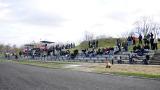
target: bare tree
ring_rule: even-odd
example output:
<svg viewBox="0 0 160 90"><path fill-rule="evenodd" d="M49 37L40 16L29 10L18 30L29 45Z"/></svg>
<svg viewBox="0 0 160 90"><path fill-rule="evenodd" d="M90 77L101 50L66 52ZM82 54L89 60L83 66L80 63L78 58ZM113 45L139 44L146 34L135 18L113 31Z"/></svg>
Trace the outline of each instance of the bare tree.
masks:
<svg viewBox="0 0 160 90"><path fill-rule="evenodd" d="M159 34L160 26L159 24L153 21L154 20L149 17L142 17L142 18L134 23L135 27L135 31L134 32L138 34L142 34L143 36L147 35L147 34L152 32L153 33L156 35L158 35Z"/></svg>
<svg viewBox="0 0 160 90"><path fill-rule="evenodd" d="M150 31L151 26L152 27L151 23L151 19L148 17L142 17L141 19L135 22L135 25L136 33L145 35L149 33Z"/></svg>
<svg viewBox="0 0 160 90"><path fill-rule="evenodd" d="M87 31L85 31L84 34L84 41L89 41L94 39L94 34Z"/></svg>
<svg viewBox="0 0 160 90"><path fill-rule="evenodd" d="M152 23L152 28L151 29L154 35L158 36L160 33L160 24L156 23Z"/></svg>
<svg viewBox="0 0 160 90"><path fill-rule="evenodd" d="M8 45L5 45L4 50L4 52L10 52L11 51L11 47L9 43Z"/></svg>
<svg viewBox="0 0 160 90"><path fill-rule="evenodd" d="M13 52L18 54L20 50L20 48L18 48L15 44L14 46L13 44L12 49Z"/></svg>
<svg viewBox="0 0 160 90"><path fill-rule="evenodd" d="M108 37L104 34L101 35L97 36L96 35L96 39L104 39Z"/></svg>
<svg viewBox="0 0 160 90"><path fill-rule="evenodd" d="M2 44L0 44L0 53L2 53L4 49L4 45Z"/></svg>
<svg viewBox="0 0 160 90"><path fill-rule="evenodd" d="M131 34L132 36L132 32L131 31L127 31L122 33L121 32L121 36L123 39L127 39Z"/></svg>

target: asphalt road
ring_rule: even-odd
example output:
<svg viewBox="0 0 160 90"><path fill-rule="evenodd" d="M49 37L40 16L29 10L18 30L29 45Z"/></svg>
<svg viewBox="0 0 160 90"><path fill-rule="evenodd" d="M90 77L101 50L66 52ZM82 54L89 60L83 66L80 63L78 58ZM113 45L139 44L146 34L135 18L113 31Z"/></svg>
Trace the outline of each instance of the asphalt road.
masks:
<svg viewBox="0 0 160 90"><path fill-rule="evenodd" d="M65 70L51 69L39 67L24 65L15 64L9 63L0 63L0 90L160 90L160 81L157 80L143 79L128 77L121 76L105 75L90 73L74 71Z"/></svg>

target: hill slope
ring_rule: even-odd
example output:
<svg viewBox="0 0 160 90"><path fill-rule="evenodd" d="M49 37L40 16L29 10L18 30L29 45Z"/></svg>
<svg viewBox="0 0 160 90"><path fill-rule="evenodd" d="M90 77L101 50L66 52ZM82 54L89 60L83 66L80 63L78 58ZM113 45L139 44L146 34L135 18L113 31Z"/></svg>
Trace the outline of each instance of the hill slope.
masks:
<svg viewBox="0 0 160 90"><path fill-rule="evenodd" d="M105 38L103 39L97 39L99 42L98 46L100 47L98 48L102 48L111 47L115 46L116 40L118 38ZM77 47L73 49L80 49L78 50L83 49L89 48L88 47L88 41L84 41L82 42L77 46L75 46ZM130 45L129 50L132 50L133 46L131 46ZM160 41L158 44L158 48L160 48ZM136 40L136 41L138 45L138 40ZM122 42L124 39L121 39Z"/></svg>
<svg viewBox="0 0 160 90"><path fill-rule="evenodd" d="M101 48L107 47L111 47L115 46L116 38L108 38L106 39L98 39L99 44L97 45ZM88 48L88 41L84 41L80 43L81 44L76 47L78 49L84 49Z"/></svg>

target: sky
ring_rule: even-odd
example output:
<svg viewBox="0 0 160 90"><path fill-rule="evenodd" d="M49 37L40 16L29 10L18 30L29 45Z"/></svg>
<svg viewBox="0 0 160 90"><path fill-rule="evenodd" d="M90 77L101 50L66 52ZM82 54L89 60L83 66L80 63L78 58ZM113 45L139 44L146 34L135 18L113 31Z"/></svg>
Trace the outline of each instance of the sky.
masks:
<svg viewBox="0 0 160 90"><path fill-rule="evenodd" d="M38 42L41 40L47 40L57 42L81 42L84 38L84 33L87 32L93 33L95 36L104 35L108 36L117 37L121 36L121 33L126 32L132 30L134 26L133 23L141 17L145 16L149 16L153 17L157 20L160 20L160 11L159 0L0 0L0 43L21 45L27 43L29 43L33 41Z"/></svg>

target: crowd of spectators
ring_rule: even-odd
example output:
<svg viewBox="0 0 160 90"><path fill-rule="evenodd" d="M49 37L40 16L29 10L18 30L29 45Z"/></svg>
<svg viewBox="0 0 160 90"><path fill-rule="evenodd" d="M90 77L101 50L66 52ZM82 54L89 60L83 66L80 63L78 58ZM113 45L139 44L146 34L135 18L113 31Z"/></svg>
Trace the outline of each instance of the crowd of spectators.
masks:
<svg viewBox="0 0 160 90"><path fill-rule="evenodd" d="M99 48L98 40L89 41L88 44L88 48L80 50L76 50L78 49L72 51L69 49L75 48L75 44L73 43L63 45L65 44L59 44L55 45L48 48L46 44L45 46L46 47L42 49L40 48L33 48L28 51L22 52L21 50L19 53L20 58L23 55L27 56L32 56L32 58L37 57L35 56L39 57L56 56L64 56L69 57L73 59L78 55L84 57L95 57L99 55L100 56L105 55L109 55L114 56L112 55L118 54L122 52L130 52L129 49L130 46L134 47L133 48L131 52L136 53L138 54L136 55L142 56L145 54L143 53L148 53L150 49L151 50L156 50L159 48L157 47L158 41L157 36L152 33L149 33L149 34L142 36L140 33L138 37L132 35L130 36L126 39L117 39L115 43L115 46L104 48ZM19 55L14 55L17 60L18 56ZM8 57L7 53L6 56L7 57ZM121 63L120 61L119 63ZM121 60L121 57L120 58Z"/></svg>

